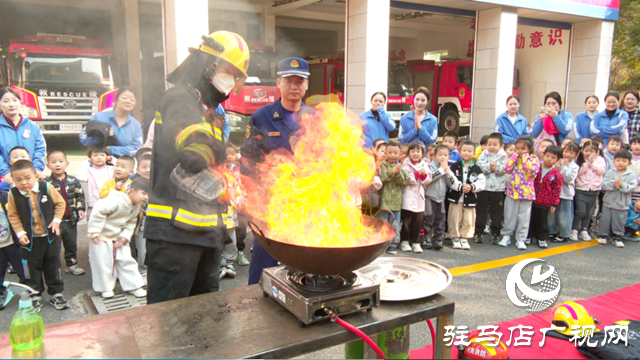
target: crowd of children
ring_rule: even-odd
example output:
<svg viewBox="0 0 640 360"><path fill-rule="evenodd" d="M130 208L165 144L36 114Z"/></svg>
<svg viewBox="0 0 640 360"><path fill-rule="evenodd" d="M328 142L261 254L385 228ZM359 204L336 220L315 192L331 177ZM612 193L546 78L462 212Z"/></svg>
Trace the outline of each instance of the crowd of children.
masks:
<svg viewBox="0 0 640 360"><path fill-rule="evenodd" d="M124 155L112 159L106 146L94 145L87 150L88 159L82 163L74 177L67 173L69 162L65 151L53 150L46 155L46 166L52 172L46 179L40 180L26 148L17 146L9 154L13 186L10 191L0 191L0 201L3 210L0 214L0 307L4 300L5 289L2 284L8 266L17 274L20 281L39 292L31 300L39 310L43 303L42 293L46 290L50 297L50 304L59 311L68 308L69 304L63 295L64 285L60 272L62 253L65 263L64 272L74 275L83 275L86 271L79 267L77 254L78 222L86 217L89 242L89 263L91 268L92 288L104 298L113 298L116 281L120 282L123 291L129 292L137 297L145 297L147 262L144 229L152 155L152 148L140 148L135 157ZM229 212L228 232L231 242L225 246L220 267L220 277L235 276L234 261L243 266L250 264L244 254L244 247L236 244L237 209L243 208L244 201L237 163L235 146L227 142L227 161L224 171L229 184L228 194ZM86 195L81 182L86 183Z"/></svg>
<svg viewBox="0 0 640 360"><path fill-rule="evenodd" d="M491 234L490 244L506 247L513 243L522 251L533 243L542 248L548 247L548 242L593 241L590 230L594 230L598 242L603 245L609 242L620 248L624 247L623 239L637 241L640 237L640 135L630 139L630 152L626 150L621 137L611 136L605 146L601 137L582 138L580 143L568 138L558 145L548 138L537 141L529 135L519 136L512 143L504 144L503 135L497 132L482 137L478 148L469 140L461 138L454 132L446 132L441 145L431 144L425 149L423 143L415 142L404 147L392 140L387 143L380 139L373 142L373 154L378 165L376 177L380 201L377 207L366 211L384 210L377 213L379 218L392 224L399 233L386 251L396 255L399 246L401 251L419 253L429 249L443 249L443 240L450 240L452 249L471 249L470 242L483 243L485 233Z"/></svg>

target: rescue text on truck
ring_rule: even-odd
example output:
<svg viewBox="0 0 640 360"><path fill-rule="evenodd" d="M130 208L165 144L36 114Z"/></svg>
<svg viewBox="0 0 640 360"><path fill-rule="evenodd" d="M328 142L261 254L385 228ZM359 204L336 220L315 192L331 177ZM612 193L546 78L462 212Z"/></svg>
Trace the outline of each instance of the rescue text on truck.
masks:
<svg viewBox="0 0 640 360"><path fill-rule="evenodd" d="M45 135L65 135L78 134L84 125L94 114L113 105L116 91L114 77L117 72L114 52L99 41L88 40L83 36L48 34L40 33L36 36L26 36L21 39L12 39L6 49L2 54L0 84L4 86L9 85L19 93L22 99L24 115L35 121L40 127Z"/></svg>

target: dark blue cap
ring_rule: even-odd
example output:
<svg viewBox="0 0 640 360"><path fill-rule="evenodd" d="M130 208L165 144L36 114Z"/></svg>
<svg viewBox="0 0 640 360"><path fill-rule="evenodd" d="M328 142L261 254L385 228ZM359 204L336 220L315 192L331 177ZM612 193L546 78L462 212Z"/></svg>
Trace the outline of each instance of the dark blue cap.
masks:
<svg viewBox="0 0 640 360"><path fill-rule="evenodd" d="M295 57L292 57L281 60L279 64L278 72L277 73L278 77L299 76L308 79L309 74L310 75L308 62L301 58Z"/></svg>

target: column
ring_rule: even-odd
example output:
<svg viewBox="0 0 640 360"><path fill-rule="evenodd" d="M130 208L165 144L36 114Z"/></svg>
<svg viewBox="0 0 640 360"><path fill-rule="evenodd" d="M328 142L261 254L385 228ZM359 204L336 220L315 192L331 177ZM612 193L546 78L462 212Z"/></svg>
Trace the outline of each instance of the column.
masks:
<svg viewBox="0 0 640 360"><path fill-rule="evenodd" d="M517 30L517 12L516 8L498 7L478 12L477 19L475 70L475 75L473 83L473 95L471 129L472 140L477 142L483 134L487 134L493 131L496 117L505 111L505 102L507 97L512 94L513 72L515 61L515 50Z"/></svg>
<svg viewBox="0 0 640 360"><path fill-rule="evenodd" d="M165 58L165 73L167 74L173 71L189 54L188 48L197 46L202 42L201 37L209 34L208 14L209 9L207 0L190 0L187 7L184 1L174 0L163 0L163 34Z"/></svg>
<svg viewBox="0 0 640 360"><path fill-rule="evenodd" d="M575 115L584 111L584 102L587 96L595 94L600 98L600 104L598 110L604 110L605 106L603 97L608 90L611 58L614 30L614 22L603 20L595 20L574 24L571 54L567 102L566 109Z"/></svg>
<svg viewBox="0 0 640 360"><path fill-rule="evenodd" d="M347 39L346 50L346 89L345 100L347 108L359 114L363 112L370 107L369 97L376 91L387 91L389 32L390 0L348 0L346 6L347 15L346 24Z"/></svg>
<svg viewBox="0 0 640 360"><path fill-rule="evenodd" d="M275 15L270 15L268 12L272 5L265 5L263 10L260 15L261 19L261 41L265 47L271 46L275 52L275 32L276 24Z"/></svg>
<svg viewBox="0 0 640 360"><path fill-rule="evenodd" d="M142 111L144 107L143 100L141 56L140 43L138 0L124 0L124 20L126 31L126 57L129 80L129 86L132 88L136 95L137 102L133 112L133 116L140 121L142 121Z"/></svg>

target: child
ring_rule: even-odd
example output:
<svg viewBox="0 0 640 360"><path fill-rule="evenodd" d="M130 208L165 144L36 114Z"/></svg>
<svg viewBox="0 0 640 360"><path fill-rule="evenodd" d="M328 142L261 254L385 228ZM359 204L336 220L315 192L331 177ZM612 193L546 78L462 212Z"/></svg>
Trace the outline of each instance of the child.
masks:
<svg viewBox="0 0 640 360"><path fill-rule="evenodd" d="M627 214L627 219L625 225L625 240L636 241L640 240L640 200L639 200L632 203L629 208Z"/></svg>
<svg viewBox="0 0 640 360"><path fill-rule="evenodd" d="M530 220L529 235L526 242L527 246L534 237L540 248L548 248L547 240L549 237L549 231L548 218L550 213L554 214L560 203L560 197L562 190L563 180L562 175L555 165L562 156L562 150L559 146L553 145L546 148L542 156L542 165L540 171L537 175L534 183L536 198L533 203Z"/></svg>
<svg viewBox="0 0 640 360"><path fill-rule="evenodd" d="M560 147L561 147L562 150L564 150L565 146L570 143L575 143L573 139L569 138L565 138L562 142ZM577 154L577 151L576 152Z"/></svg>
<svg viewBox="0 0 640 360"><path fill-rule="evenodd" d="M579 169L575 182L576 193L574 199L574 203L575 211L571 234L569 239L573 241L580 239L584 241L591 241L592 239L588 231L591 215L597 201L599 190L601 189L603 176L606 171L606 163L603 157L599 155L599 150L598 143L587 138L586 141L582 146L582 150L576 161Z"/></svg>
<svg viewBox="0 0 640 360"><path fill-rule="evenodd" d="M144 281L138 270L138 265L131 255L129 243L138 219L140 207L148 201L148 180L139 178L132 182L127 192L111 191L106 198L99 200L96 204L87 229L90 240L89 247L89 254L92 278L92 286L94 291L101 292L103 298L110 298L114 296L113 290L118 279L124 291L128 291L136 297L145 297L147 292L143 289Z"/></svg>
<svg viewBox="0 0 640 360"><path fill-rule="evenodd" d="M470 141L464 141L460 146L461 159L451 166L451 171L455 178L449 178L448 186L451 188L447 194L447 199L450 203L448 213L448 232L452 239L452 248L470 250L468 239L474 238L474 229L476 221L476 214L475 209L477 201L477 193L483 191L485 187L485 177L480 168L474 163L473 158L475 150L475 145Z"/></svg>
<svg viewBox="0 0 640 360"><path fill-rule="evenodd" d="M590 137L591 140L597 142L599 146L599 149L602 150L603 148L604 140L601 136L595 135Z"/></svg>
<svg viewBox="0 0 640 360"><path fill-rule="evenodd" d="M632 194L632 202L636 203L635 202L640 199L640 136L634 136L630 141L630 149L632 153L632 168L638 180L638 185L634 190Z"/></svg>
<svg viewBox="0 0 640 360"><path fill-rule="evenodd" d="M493 133L488 136L484 150L477 163L486 178L486 185L484 191L478 193L478 203L476 209L477 218L476 221L476 235L474 239L475 243L483 243L481 235L484 230L487 223L487 215L491 216L491 233L492 235L491 244L497 245L500 240L499 238L501 226L503 219L503 207L509 175L505 173L505 167L508 160L507 154L502 148L503 138L501 133Z"/></svg>
<svg viewBox="0 0 640 360"><path fill-rule="evenodd" d="M621 150L623 145L622 139L619 135L615 135L610 137L606 147L603 152L606 162L607 166L607 170L613 169L615 168L614 161L615 155Z"/></svg>
<svg viewBox="0 0 640 360"><path fill-rule="evenodd" d="M401 146L401 150L399 158L402 164L407 157L408 155L408 144L402 144Z"/></svg>
<svg viewBox="0 0 640 360"><path fill-rule="evenodd" d="M619 150L614 157L614 167L606 171L603 181L603 191L606 191L603 200L603 209L598 230L599 234L598 243L602 245L606 244L610 234L613 234L611 241L613 245L619 248L625 248L621 238L624 236L624 226L628 209L631 203L631 193L638 183L634 171L629 167L633 156L627 150ZM609 143L614 138L610 137Z"/></svg>
<svg viewBox="0 0 640 360"><path fill-rule="evenodd" d="M447 189L447 181L446 177L450 177L449 182L453 182L453 176L448 165L449 154L450 150L446 145L438 145L434 151L434 158L429 165L432 176L425 182L426 186L425 195L425 210L424 214L423 225L425 236L425 240L421 246L425 249L429 249L433 248L439 250L443 248L443 240L445 228L445 212L444 205ZM430 237L431 231L433 234L433 245Z"/></svg>
<svg viewBox="0 0 640 360"><path fill-rule="evenodd" d="M51 175L44 180L53 186L62 196L65 201L65 212L60 225L61 236L64 247L64 256L66 264L65 272L75 275L81 275L86 272L77 265L77 225L78 221L84 219L85 213L85 195L81 184L75 177L71 176L66 173L69 163L65 152L58 150L54 150L48 153L46 166L51 171Z"/></svg>
<svg viewBox="0 0 640 360"><path fill-rule="evenodd" d="M377 145L373 154L374 154L374 158L376 162L376 164L379 164L384 160L385 156L385 151L388 143L382 142Z"/></svg>
<svg viewBox="0 0 640 360"><path fill-rule="evenodd" d="M446 146L450 149L449 162L449 167L461 159L460 154L456 148L456 146L459 136L456 132L451 131L447 131L443 136L442 145Z"/></svg>
<svg viewBox="0 0 640 360"><path fill-rule="evenodd" d="M424 158L424 145L417 141L410 144L408 148L409 156L403 163L403 168L407 174L407 182L402 191L402 203L401 218L403 223L401 233L401 242L400 246L402 251L407 252L422 253L423 251L418 239L422 226L425 203L425 190L423 185L427 183L430 177L430 173L428 165Z"/></svg>
<svg viewBox="0 0 640 360"><path fill-rule="evenodd" d="M483 135L480 140L480 146L476 148L475 154L474 157L474 161L477 163L481 155L486 148L489 135ZM502 149L502 144L501 147Z"/></svg>
<svg viewBox="0 0 640 360"><path fill-rule="evenodd" d="M10 165L19 160L27 160L31 161L30 155L28 151L25 147L21 146L15 146L10 150L9 155L9 161Z"/></svg>
<svg viewBox="0 0 640 360"><path fill-rule="evenodd" d="M111 191L115 190L123 192L128 192L128 187L132 181L128 177L133 174L133 172L135 161L131 156L125 155L121 155L117 160L114 170L114 178L107 180L102 186L100 190L100 199L106 198Z"/></svg>
<svg viewBox="0 0 640 360"><path fill-rule="evenodd" d="M528 235L532 203L536 197L534 183L536 177L540 170L540 161L538 157L533 154L533 141L531 137L527 136L521 136L515 142L515 154L510 158L505 166L505 173L511 174L511 180L508 186L504 206L504 225L501 231L502 240L497 245L505 247L511 243L511 237L515 237L516 243L516 247L521 250L526 250L525 240Z"/></svg>
<svg viewBox="0 0 640 360"><path fill-rule="evenodd" d="M555 145L555 143L549 139L542 139L538 145L538 148L536 149L535 154L541 159L546 150L547 147Z"/></svg>
<svg viewBox="0 0 640 360"><path fill-rule="evenodd" d="M62 295L64 288L64 283L60 276L60 223L65 213L65 202L62 196L49 184L37 181L37 174L34 166L29 160L19 160L11 165L11 172L15 187L11 189L8 204L8 214L9 220L22 248L22 260L25 276L25 284L36 290L39 294L32 296L33 306L40 310L43 302L41 294L44 290L43 276L47 286L47 292L51 295L50 304L58 310L67 309L69 305Z"/></svg>
<svg viewBox="0 0 640 360"><path fill-rule="evenodd" d="M509 159L514 153L515 155L515 143L507 143L504 145L504 149Z"/></svg>
<svg viewBox="0 0 640 360"><path fill-rule="evenodd" d="M136 257L138 264L138 269L146 284L146 276L147 272L146 259L146 240L144 236L144 227L146 220L147 203L141 205L138 222L134 232L134 244L136 252ZM137 173L132 177L132 181L138 178L146 179L149 182L150 176L152 156L151 154L144 154L137 161Z"/></svg>
<svg viewBox="0 0 640 360"><path fill-rule="evenodd" d="M146 147L142 147L136 152L135 156L136 162L139 162L143 156L150 155L152 155L153 151L151 148Z"/></svg>
<svg viewBox="0 0 640 360"><path fill-rule="evenodd" d="M88 151L88 160L82 163L76 174L76 178L82 182L87 182L87 191L86 195L87 209L86 215L87 221L89 221L94 204L100 199L100 190L104 183L113 177L113 166L107 164L107 158L109 154L108 150L104 147L98 146L91 146Z"/></svg>
<svg viewBox="0 0 640 360"><path fill-rule="evenodd" d="M435 148L438 146L434 143L427 145L427 149L425 159L429 162L433 161L433 160L435 156Z"/></svg>
<svg viewBox="0 0 640 360"><path fill-rule="evenodd" d="M386 159L380 164L379 173L380 180L382 181L382 186L380 190L380 210L388 210L379 212L378 217L396 228L397 234L392 241L386 253L393 254L397 254L397 247L400 242L400 226L401 216L403 187L407 184L408 176L404 169L400 161L401 147L397 141L389 141L386 150ZM389 212L393 213L392 217Z"/></svg>
<svg viewBox="0 0 640 360"><path fill-rule="evenodd" d="M579 153L579 147L575 142L569 141L562 150L562 159L555 164L561 174L563 179L562 189L560 196L560 203L558 209L554 212L549 214L548 222L550 238L555 242L566 242L571 234L574 215L575 178L577 178L580 167L574 161Z"/></svg>
<svg viewBox="0 0 640 360"><path fill-rule="evenodd" d="M238 211L244 207L246 200L243 195L240 185L240 181L237 175L227 168L225 174L227 181L227 192L224 201L229 204L227 214L227 232L231 241L223 247L219 274L221 279L226 275L234 279L236 275L236 271L233 265L233 261L238 261L238 248L236 242L236 229L238 226Z"/></svg>
<svg viewBox="0 0 640 360"><path fill-rule="evenodd" d="M0 205L3 209L0 213L0 310L4 309L4 294L6 289L3 285L9 261L17 274L21 283L25 281L22 263L21 251L18 240L15 233L9 224L7 208L8 198L8 191L0 190Z"/></svg>

